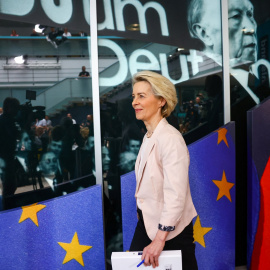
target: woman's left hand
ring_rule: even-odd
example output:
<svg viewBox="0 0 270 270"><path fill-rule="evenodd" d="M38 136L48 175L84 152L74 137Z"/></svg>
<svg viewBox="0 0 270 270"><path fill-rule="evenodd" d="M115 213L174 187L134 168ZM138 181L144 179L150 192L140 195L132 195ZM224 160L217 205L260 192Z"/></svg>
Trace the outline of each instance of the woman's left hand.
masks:
<svg viewBox="0 0 270 270"><path fill-rule="evenodd" d="M156 236L152 242L152 243L145 247L143 251L143 255L142 255L141 259L144 260L144 265L146 266L150 266L151 264L153 268L158 267L159 265L158 259L165 245L165 241L168 234L168 232L161 231L159 230Z"/></svg>

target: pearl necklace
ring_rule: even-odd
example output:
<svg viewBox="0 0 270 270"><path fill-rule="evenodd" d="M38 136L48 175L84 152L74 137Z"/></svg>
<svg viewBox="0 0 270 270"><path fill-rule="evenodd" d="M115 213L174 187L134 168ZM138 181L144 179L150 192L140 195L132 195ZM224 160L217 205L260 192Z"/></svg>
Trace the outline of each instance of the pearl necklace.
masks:
<svg viewBox="0 0 270 270"><path fill-rule="evenodd" d="M148 138L150 138L153 134L154 132L153 131L151 132L147 131L146 136Z"/></svg>
<svg viewBox="0 0 270 270"><path fill-rule="evenodd" d="M146 136L148 138L149 138L153 135L154 131L155 130L151 131L147 131ZM151 125L153 126L152 127L154 126L156 128L157 125L160 121L161 120L157 121L156 120L155 125Z"/></svg>

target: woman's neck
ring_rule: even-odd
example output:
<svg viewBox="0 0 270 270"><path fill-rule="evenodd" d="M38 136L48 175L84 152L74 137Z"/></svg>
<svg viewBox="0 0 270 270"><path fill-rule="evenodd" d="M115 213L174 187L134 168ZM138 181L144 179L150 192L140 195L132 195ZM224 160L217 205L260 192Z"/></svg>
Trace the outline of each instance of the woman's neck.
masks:
<svg viewBox="0 0 270 270"><path fill-rule="evenodd" d="M144 123L146 127L148 135L149 133L151 137L151 135L152 135L155 129L158 124L163 118L160 114L159 116L158 116L153 119L150 119L152 120L147 122L145 121Z"/></svg>

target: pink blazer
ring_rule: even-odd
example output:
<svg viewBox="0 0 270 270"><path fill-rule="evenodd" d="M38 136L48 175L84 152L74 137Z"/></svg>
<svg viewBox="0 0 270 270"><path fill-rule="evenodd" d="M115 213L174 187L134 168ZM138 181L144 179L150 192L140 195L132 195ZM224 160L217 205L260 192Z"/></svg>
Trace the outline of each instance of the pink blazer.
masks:
<svg viewBox="0 0 270 270"><path fill-rule="evenodd" d="M150 239L154 239L158 230L158 225L169 226L175 226L175 230L170 232L166 240L170 240L182 232L184 228L188 225L197 214L191 198L188 173L189 165L189 155L188 150L181 133L172 126L163 118L159 123L149 141L142 157L140 149L135 165L136 183L136 191L135 196L139 203L143 215L146 231ZM142 164L140 175L138 175L140 161Z"/></svg>

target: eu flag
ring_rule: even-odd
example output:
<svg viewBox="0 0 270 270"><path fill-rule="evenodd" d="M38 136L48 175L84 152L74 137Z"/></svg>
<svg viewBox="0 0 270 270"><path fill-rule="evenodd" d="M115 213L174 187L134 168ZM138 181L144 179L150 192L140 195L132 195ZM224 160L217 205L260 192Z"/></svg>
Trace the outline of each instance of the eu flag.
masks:
<svg viewBox="0 0 270 270"><path fill-rule="evenodd" d="M56 269L105 269L105 261L104 250L101 187L97 185L65 196L42 202L37 203L12 210L6 211L0 213L0 230L1 228L0 241L1 251L0 255L1 269L18 269L22 270L37 269L41 270Z"/></svg>
<svg viewBox="0 0 270 270"><path fill-rule="evenodd" d="M200 270L229 270L235 269L235 155L234 132L234 123L230 123L189 146L190 158L190 167L189 171L191 192L194 204L199 215L194 220L194 238L196 245L196 256ZM136 211L136 204L134 196L135 192L136 181L134 172L122 176L121 182L122 202L122 212L124 251L129 249L137 222Z"/></svg>
<svg viewBox="0 0 270 270"><path fill-rule="evenodd" d="M199 269L208 270L216 269L219 270L226 270L235 269L235 156L234 133L234 123L230 123L193 144L189 146L190 157L191 159L189 172L191 192L194 204L198 214L194 221L194 238L196 245L196 255Z"/></svg>

